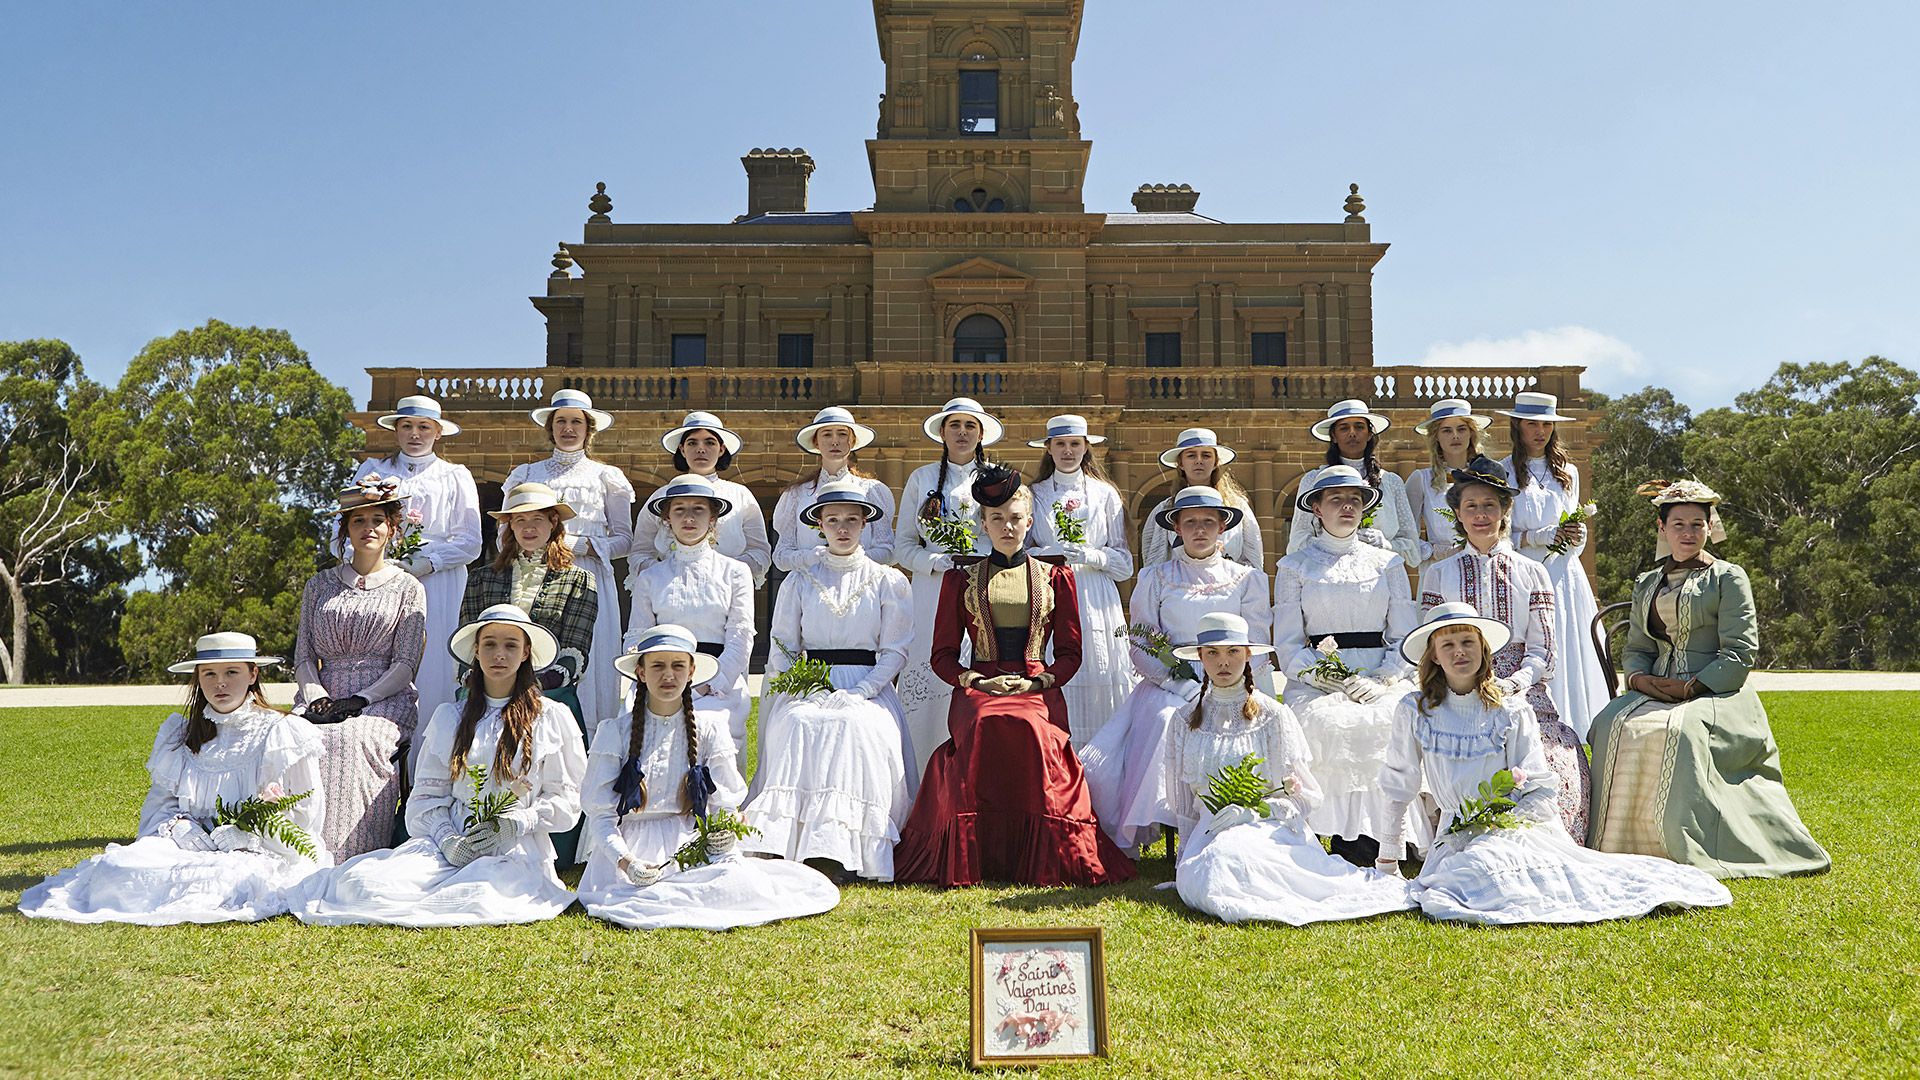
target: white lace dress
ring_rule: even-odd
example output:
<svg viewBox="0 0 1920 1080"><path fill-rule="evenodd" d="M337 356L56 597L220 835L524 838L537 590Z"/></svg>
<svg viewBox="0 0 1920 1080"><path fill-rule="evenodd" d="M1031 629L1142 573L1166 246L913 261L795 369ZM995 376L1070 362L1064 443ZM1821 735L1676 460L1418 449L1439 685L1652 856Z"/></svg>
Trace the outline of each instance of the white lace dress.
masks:
<svg viewBox="0 0 1920 1080"><path fill-rule="evenodd" d="M860 485L866 499L882 509L882 516L864 525L861 535L861 546L873 560L883 565L893 564L895 540L894 530L895 506L893 495L878 478L853 476L845 471L835 476L817 471L812 478L783 490L776 503L773 524L775 535L772 565L784 572L790 572L813 561L826 552L823 540L813 527L804 525L799 518L799 513L811 504L821 485L850 481Z"/></svg>
<svg viewBox="0 0 1920 1080"><path fill-rule="evenodd" d="M1054 520L1054 505L1081 522L1086 534L1082 546L1070 553L1067 565L1074 572L1082 632L1082 663L1077 673L1062 689L1072 743L1076 749L1085 747L1120 707L1137 682L1124 639L1116 635L1127 623L1117 584L1134 576L1134 559L1127 547L1124 504L1113 485L1089 477L1084 473L1056 473L1034 485L1034 518L1027 542L1035 547L1062 551ZM1045 660L1053 660L1050 643Z"/></svg>
<svg viewBox="0 0 1920 1080"><path fill-rule="evenodd" d="M741 561L750 569L755 588L764 580L773 559L765 518L758 501L749 488L739 483L714 475L709 477L717 495L731 503L731 510L717 522L716 543L721 555ZM634 522L629 563L629 576L667 558L675 547L671 531L648 507L666 485L661 485L640 502Z"/></svg>
<svg viewBox="0 0 1920 1080"><path fill-rule="evenodd" d="M908 762L915 759L892 680L906 660L913 633L910 591L904 575L857 552L847 556L830 555L787 576L775 605L766 678L770 684L792 663L784 650L861 650L875 652L875 664L834 664L829 670L834 691L799 699L779 693L762 696L759 759L744 816L761 834L741 840L741 848L795 860L829 858L860 877L885 881L893 876L893 848L911 803Z"/></svg>
<svg viewBox="0 0 1920 1080"><path fill-rule="evenodd" d="M1559 484L1544 459L1533 459L1528 462L1529 481L1523 488L1509 458L1500 461L1517 489L1512 512L1512 533L1517 551L1545 567L1557 597L1554 611L1556 638L1562 648L1546 689L1560 718L1584 742L1593 719L1611 700L1597 654L1592 647L1591 627L1598 610L1595 594L1581 560L1586 542L1555 555L1549 552L1562 515L1580 506L1578 468L1568 464L1572 490Z"/></svg>
<svg viewBox="0 0 1920 1080"><path fill-rule="evenodd" d="M1115 715L1080 753L1094 810L1103 829L1122 849L1133 849L1150 839L1156 825L1178 826L1168 811L1167 743L1173 732L1191 717L1201 684L1183 677L1137 645L1130 645L1129 654L1141 680ZM1160 630L1176 645L1195 642L1203 615L1227 610L1244 616L1253 635L1264 643L1272 619L1264 574L1216 553L1197 561L1180 548L1171 559L1142 571L1130 601L1130 621ZM1267 656L1254 656L1252 666L1260 671L1271 670Z"/></svg>
<svg viewBox="0 0 1920 1080"><path fill-rule="evenodd" d="M416 927L495 925L542 921L559 915L574 899L557 878L551 834L571 829L580 816L580 789L586 754L577 723L565 705L545 700L531 731L531 761L523 775L511 780L493 775L505 699L488 698L465 758L469 769L478 765L488 770L485 792L514 791L517 803L501 815L518 823L522 830L513 848L455 867L442 854L441 841L467 831L466 818L476 793L470 771L453 778L449 767L462 704L443 704L428 724L418 762L416 780L406 807L406 825L412 837L398 848L366 853L306 880L293 912L302 922L319 925L384 924Z"/></svg>
<svg viewBox="0 0 1920 1080"><path fill-rule="evenodd" d="M623 647L634 648L646 630L661 623L675 623L689 630L700 644L722 646L716 658L719 668L714 678L695 691L696 710L715 710L725 714L734 747L744 747L751 704L747 676L755 635L754 587L751 569L742 561L726 556L709 543L690 547L676 547L667 557L630 576L631 611Z"/></svg>
<svg viewBox="0 0 1920 1080"><path fill-rule="evenodd" d="M1251 505L1245 499L1228 499L1233 506L1243 511L1242 521L1222 535L1220 547L1226 558L1265 573L1264 541L1259 521ZM1166 562L1180 546L1179 536L1158 524L1158 515L1173 503L1173 495L1159 501L1146 515L1141 526L1140 564L1143 568Z"/></svg>
<svg viewBox="0 0 1920 1080"><path fill-rule="evenodd" d="M1641 916L1664 907L1716 907L1731 903L1729 891L1704 871L1655 857L1604 853L1581 847L1567 834L1556 808L1556 786L1531 709L1518 699L1491 708L1474 695L1450 694L1429 712L1413 694L1402 700L1381 787L1392 800L1409 801L1425 783L1441 806L1441 827L1414 887L1422 908L1432 918L1481 924L1580 923ZM1476 797L1479 785L1504 768L1522 770L1524 778L1511 797L1519 804L1513 813L1528 823L1525 827L1445 832L1465 798Z"/></svg>
<svg viewBox="0 0 1920 1080"><path fill-rule="evenodd" d="M634 490L620 468L590 459L582 452L555 451L549 458L519 466L510 473L502 488L507 492L525 481L548 484L577 515L565 523L569 546L576 563L593 574L599 600L588 665L577 687L582 716L589 725L623 710L625 693L621 678L611 663L619 655L622 636L618 583L612 562L628 556L633 540L632 527ZM428 645L445 652L445 640Z"/></svg>
<svg viewBox="0 0 1920 1080"><path fill-rule="evenodd" d="M402 493L407 496L406 512L419 511L422 517L421 535L428 543L416 554L432 563L433 572L419 579L426 593L426 647L414 681L418 699L418 716L431 716L439 705L455 699L458 666L445 646L457 627L467 582L467 566L482 554L480 509L475 481L467 467L431 454L419 459L397 454L391 457L365 460L355 472L355 483L372 472L398 481ZM346 555L342 544L334 542L335 554Z"/></svg>
<svg viewBox="0 0 1920 1080"><path fill-rule="evenodd" d="M332 861L320 834L325 812L320 780L321 739L308 722L248 702L225 714L208 709L217 733L194 754L185 745L186 716L176 712L162 723L146 766L153 782L141 810L137 839L128 844L111 844L101 853L26 890L19 903L21 915L81 923L120 922L150 925L260 920L287 912L298 883ZM159 831L177 818L186 816L203 829L215 829L216 800L233 805L261 795L274 784L285 794L313 793L287 810L286 817L312 839L316 858L308 859L274 839L254 837L247 845L258 850L189 851Z"/></svg>
<svg viewBox="0 0 1920 1080"><path fill-rule="evenodd" d="M1360 918L1416 907L1407 882L1401 877L1358 868L1324 850L1307 819L1321 793L1309 767L1311 755L1293 711L1263 694L1255 694L1256 716L1248 720L1243 709L1249 696L1243 687L1209 688L1201 703L1202 722L1198 728L1184 726L1170 742L1170 808L1184 836L1176 868L1175 885L1184 902L1228 922L1273 921L1295 925ZM1275 789L1289 776L1296 780L1295 794L1271 796L1265 817L1248 807L1228 806L1216 814L1207 810L1200 796L1211 789L1210 778L1249 755L1264 759L1258 770Z"/></svg>
<svg viewBox="0 0 1920 1080"><path fill-rule="evenodd" d="M1404 565L1398 554L1347 537L1343 539L1322 533L1279 562L1274 579L1273 636L1277 659L1288 680L1282 700L1294 709L1305 732L1323 798L1308 817L1319 835L1349 839L1381 836L1389 827L1389 806L1375 783L1385 756L1398 696L1411 688L1410 668L1399 655L1399 645L1418 622ZM1328 636L1349 633L1378 634L1384 643L1381 647L1341 647L1337 653L1350 668L1391 685L1388 694L1364 705L1339 692L1325 693L1306 682L1306 675L1323 657L1316 645ZM1430 839L1431 826L1420 811L1411 811L1403 826L1406 837L1422 849Z"/></svg>
<svg viewBox="0 0 1920 1080"><path fill-rule="evenodd" d="M697 835L697 825L681 800L690 760L683 716L660 717L647 711L639 761L647 792L646 805L621 815L616 784L630 751L633 712L602 721L592 739L583 789L584 811L594 853L580 882L579 898L590 915L633 929L687 928L721 930L822 913L838 905L839 891L825 876L802 863L745 857L736 849L702 866L678 870L672 855ZM726 717L717 712L695 709L696 754L709 771L715 790L706 796L709 810L738 810L746 794L746 784L738 768ZM645 866L665 866L666 877L646 888L635 886L618 865L622 858Z"/></svg>
<svg viewBox="0 0 1920 1080"><path fill-rule="evenodd" d="M921 530L920 511L940 477L940 462L919 467L910 476L899 499L894 554L898 566L911 575L914 634L909 655L899 676L898 689L914 754L910 767L915 775L922 773L933 750L947 738L947 717L953 688L932 672L930 658L943 574L953 566L952 557L941 548L929 545ZM971 462L964 465L947 464L942 495L948 516L964 516L974 523L973 554L986 556L991 550L970 491L977 467ZM961 665L970 664L971 648L963 639Z"/></svg>
<svg viewBox="0 0 1920 1080"><path fill-rule="evenodd" d="M1370 528L1378 533L1377 546L1383 546L1395 553L1409 566L1418 566L1421 556L1418 526L1409 502L1406 482L1396 474L1383 470L1378 488L1382 498L1372 512L1374 519ZM1310 511L1294 509L1289 530L1288 553L1298 551L1318 533L1316 516ZM1303 476L1296 490L1303 490L1311 485L1322 470L1313 468ZM1342 458L1343 463L1364 473L1364 461Z"/></svg>
<svg viewBox="0 0 1920 1080"><path fill-rule="evenodd" d="M1430 565L1460 553L1464 543L1458 536L1455 523L1440 512L1448 509L1445 485L1436 487L1432 475L1432 468L1415 469L1405 480L1409 506L1421 532L1418 547L1419 558L1416 568L1422 572Z"/></svg>

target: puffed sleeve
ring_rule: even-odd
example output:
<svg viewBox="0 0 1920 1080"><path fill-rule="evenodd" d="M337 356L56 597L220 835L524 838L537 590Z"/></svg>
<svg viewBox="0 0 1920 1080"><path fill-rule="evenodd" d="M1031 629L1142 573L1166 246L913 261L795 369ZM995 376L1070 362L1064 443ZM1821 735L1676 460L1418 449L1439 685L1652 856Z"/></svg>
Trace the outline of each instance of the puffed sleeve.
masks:
<svg viewBox="0 0 1920 1080"><path fill-rule="evenodd" d="M874 668L865 681L874 685L874 692L895 678L904 667L913 643L915 632L911 585L903 574L889 570L884 576L882 586L883 596L880 631Z"/></svg>
<svg viewBox="0 0 1920 1080"><path fill-rule="evenodd" d="M480 556L482 550L480 508L476 485L470 471L464 466L454 465L448 485L450 489L449 526L447 536L434 539L421 550L436 572L465 566Z"/></svg>
<svg viewBox="0 0 1920 1080"><path fill-rule="evenodd" d="M320 679L317 654L314 643L314 638L320 601L318 587L321 574L332 573L332 570L323 570L308 580L302 595L295 647L294 672L298 684L297 703L304 704L328 696Z"/></svg>
<svg viewBox="0 0 1920 1080"><path fill-rule="evenodd" d="M454 818L453 778L450 774L450 756L453 736L460 719L460 703L447 703L439 706L427 724L415 764L414 782L405 804L405 821L410 836L429 838L437 846L452 836L465 831Z"/></svg>
<svg viewBox="0 0 1920 1080"><path fill-rule="evenodd" d="M1163 586L1161 574L1149 572L1141 575L1130 598L1128 608L1130 626L1137 625L1163 631L1159 608ZM1145 679L1164 689L1172 688L1176 681L1167 666L1129 637L1129 655L1137 672Z"/></svg>
<svg viewBox="0 0 1920 1080"><path fill-rule="evenodd" d="M754 586L763 581L772 563L773 555L763 511L758 501L751 496L751 492L742 486L738 493L744 495L733 511L739 517L744 539L744 550L740 557L750 569Z"/></svg>
<svg viewBox="0 0 1920 1080"><path fill-rule="evenodd" d="M183 767L185 716L174 712L159 727L146 767L150 775L150 788L140 812L137 834L141 836L155 835L161 826L177 817L188 816L178 795L181 772Z"/></svg>
<svg viewBox="0 0 1920 1080"><path fill-rule="evenodd" d="M723 714L716 720L709 715L697 714L700 741L699 756L701 763L707 767L715 789L709 796L710 807L737 810L746 799L747 783L740 772L737 763L737 749Z"/></svg>
<svg viewBox="0 0 1920 1080"><path fill-rule="evenodd" d="M304 791L310 794L287 810L286 815L291 823L305 832L314 840L317 849L321 829L325 816L325 793L320 770L320 756L316 753L302 755L291 762L276 779L283 791L293 795ZM303 719L291 718L302 724L307 723Z"/></svg>
<svg viewBox="0 0 1920 1080"><path fill-rule="evenodd" d="M1411 508L1405 484L1396 474L1385 473L1382 477L1381 489L1384 497L1392 500L1398 530L1389 538L1390 549L1400 556L1406 565L1417 565L1421 555L1421 544L1419 538L1419 526Z"/></svg>
<svg viewBox="0 0 1920 1080"><path fill-rule="evenodd" d="M1163 499L1150 510L1141 526L1140 557L1140 567L1148 567L1169 560L1174 544L1174 537L1158 523L1159 514L1170 504L1171 499Z"/></svg>
<svg viewBox="0 0 1920 1080"><path fill-rule="evenodd" d="M723 651L717 659L718 671L711 685L718 689L730 687L746 674L755 638L754 574L746 565L735 560L726 560L723 564L727 570L729 593L729 606L725 621Z"/></svg>
<svg viewBox="0 0 1920 1080"><path fill-rule="evenodd" d="M966 569L954 569L946 572L942 579L931 651L931 668L938 677L951 685L959 686L961 676L966 669L959 662L961 643L969 622L962 600L972 572Z"/></svg>
<svg viewBox="0 0 1920 1080"><path fill-rule="evenodd" d="M909 478L897 504L900 509L893 551L895 561L902 567L915 574L927 574L935 571L937 557L945 553L930 547L922 532L918 514L919 506L927 495L923 489L924 467L915 471Z"/></svg>
<svg viewBox="0 0 1920 1080"><path fill-rule="evenodd" d="M1545 757L1544 744L1534 712L1522 699L1508 701L1510 728L1505 745L1507 769L1524 771L1525 778L1510 796L1516 803L1515 812L1520 817L1540 823L1561 823L1557 802L1559 781Z"/></svg>
<svg viewBox="0 0 1920 1080"><path fill-rule="evenodd" d="M1418 793L1422 782L1423 764L1416 730L1419 702L1418 693L1408 693L1395 708L1386 759L1376 784L1390 802L1386 817L1390 824L1379 839L1382 854L1403 851L1403 824L1408 806Z"/></svg>
<svg viewBox="0 0 1920 1080"><path fill-rule="evenodd" d="M628 576L628 588L631 604L628 623L622 645L624 651L636 647L642 634L648 629L659 624L654 607L654 599L649 577L637 569Z"/></svg>
<svg viewBox="0 0 1920 1080"><path fill-rule="evenodd" d="M1757 616L1749 578L1744 569L1734 564L1721 561L1715 565L1726 568L1718 574L1718 655L1695 675L1695 679L1714 693L1729 693L1742 688L1757 654L1758 642Z"/></svg>
<svg viewBox="0 0 1920 1080"><path fill-rule="evenodd" d="M866 525L862 533L862 546L870 559L882 565L892 565L895 560L896 539L895 530L896 506L893 496L883 483L871 479L867 485L867 493L882 510L881 516Z"/></svg>
<svg viewBox="0 0 1920 1080"><path fill-rule="evenodd" d="M591 838L596 859L604 852L607 858L615 863L632 855L619 831L618 798L614 785L628 753L632 713L628 711L600 722L593 735L581 788L581 800L586 823L584 830Z"/></svg>
<svg viewBox="0 0 1920 1080"><path fill-rule="evenodd" d="M1076 580L1072 572L1062 567L1048 567L1048 578L1054 593L1051 632L1054 661L1045 669L1053 678L1052 686L1064 685L1076 674L1082 664L1082 627L1080 622Z"/></svg>
<svg viewBox="0 0 1920 1080"><path fill-rule="evenodd" d="M1277 786L1289 774L1298 782L1296 792L1286 797L1304 818L1323 802L1324 794L1311 769L1312 756L1302 728L1295 713L1287 706L1263 695L1263 705L1280 711L1271 732L1268 760L1277 764L1269 778Z"/></svg>
<svg viewBox="0 0 1920 1080"><path fill-rule="evenodd" d="M812 529L803 525L798 516L803 503L807 501L807 493L802 487L790 487L782 491L776 502L773 524L775 543L772 554L773 565L784 572L790 573L817 557L816 548L821 546L819 538ZM874 527L870 523L866 528L870 530Z"/></svg>
<svg viewBox="0 0 1920 1080"><path fill-rule="evenodd" d="M1298 680L1304 672L1318 662L1319 657L1308 640L1302 603L1305 582L1294 565L1283 557L1274 574L1274 596L1272 612L1272 643L1276 648L1275 662L1289 679Z"/></svg>
<svg viewBox="0 0 1920 1080"><path fill-rule="evenodd" d="M563 833L572 827L581 817L582 784L587 758L584 741L568 709L556 702L547 701L538 724L549 728L552 736L557 736L558 744L546 753L536 753L529 771L532 789L531 796L502 815L515 819L527 832Z"/></svg>
<svg viewBox="0 0 1920 1080"><path fill-rule="evenodd" d="M1241 540L1241 557L1238 561L1251 567L1261 575L1263 599L1265 590L1265 576L1264 535L1261 521L1249 502L1243 499L1235 502L1244 511L1244 517L1238 528Z"/></svg>
<svg viewBox="0 0 1920 1080"><path fill-rule="evenodd" d="M1291 554L1304 546L1311 537L1311 526L1315 516L1310 511L1302 510L1296 506L1291 515L1286 553ZM1302 475L1294 490L1297 492L1310 486L1320 470L1315 468Z"/></svg>
<svg viewBox="0 0 1920 1080"><path fill-rule="evenodd" d="M595 540L596 553L610 565L616 559L630 556L635 544L633 521L635 491L622 470L612 466L606 466L603 475L604 518L609 537ZM653 518L654 524L658 528L658 518Z"/></svg>
<svg viewBox="0 0 1920 1080"><path fill-rule="evenodd" d="M630 582L645 569L662 561L669 536L661 519L648 508L661 489L657 488L634 509L627 555Z"/></svg>
<svg viewBox="0 0 1920 1080"><path fill-rule="evenodd" d="M768 650L763 673L763 686L768 685L790 667L796 655L805 649L802 630L804 599L803 593L811 587L809 582L802 580L802 571L784 581L776 596L770 629L772 641Z"/></svg>
<svg viewBox="0 0 1920 1080"><path fill-rule="evenodd" d="M1408 505L1416 523L1416 532L1424 535L1427 519L1425 513L1430 494L1427 484L1428 468L1416 468L1404 478L1408 499ZM1422 566L1431 559L1435 549L1432 538L1422 535L1417 542L1417 560L1410 565Z"/></svg>
<svg viewBox="0 0 1920 1080"><path fill-rule="evenodd" d="M1522 691L1536 684L1550 680L1556 668L1558 648L1554 638L1555 607L1556 599L1550 580L1542 566L1523 556L1513 554L1516 572L1513 584L1516 590L1523 590L1527 611L1524 621L1525 656L1520 667L1512 677Z"/></svg>

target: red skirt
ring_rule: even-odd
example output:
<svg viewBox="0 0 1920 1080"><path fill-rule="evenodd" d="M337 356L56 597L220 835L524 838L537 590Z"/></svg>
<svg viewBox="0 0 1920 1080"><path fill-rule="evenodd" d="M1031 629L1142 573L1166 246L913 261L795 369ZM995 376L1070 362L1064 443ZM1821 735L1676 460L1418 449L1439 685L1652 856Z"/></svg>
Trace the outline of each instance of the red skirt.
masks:
<svg viewBox="0 0 1920 1080"><path fill-rule="evenodd" d="M1135 864L1099 829L1081 767L1065 727L1065 702L1058 690L999 697L957 687L952 694L948 720L950 738L933 752L895 853L895 881L967 887L987 880L1049 886L1119 883L1137 876Z"/></svg>

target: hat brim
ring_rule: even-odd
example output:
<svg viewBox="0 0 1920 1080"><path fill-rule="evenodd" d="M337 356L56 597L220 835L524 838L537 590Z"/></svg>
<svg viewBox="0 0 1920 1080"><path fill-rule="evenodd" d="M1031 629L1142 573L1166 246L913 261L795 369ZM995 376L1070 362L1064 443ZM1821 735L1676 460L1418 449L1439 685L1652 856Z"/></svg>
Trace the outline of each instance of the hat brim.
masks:
<svg viewBox="0 0 1920 1080"><path fill-rule="evenodd" d="M1223 533L1237 527L1244 518L1244 513L1240 508L1228 505L1219 507L1209 506L1192 506L1179 508L1169 507L1155 514L1155 520L1165 530L1170 533L1177 533L1177 516L1179 512L1190 509L1215 510L1223 515Z"/></svg>
<svg viewBox="0 0 1920 1080"><path fill-rule="evenodd" d="M700 425L675 427L662 437L662 446L671 454L680 453L680 445L684 438L693 431L704 430L710 431L720 438L724 449L729 454L736 455L740 453L743 443L738 435L725 428Z"/></svg>
<svg viewBox="0 0 1920 1080"><path fill-rule="evenodd" d="M201 665L216 665L232 663L246 663L262 666L278 665L284 663L284 659L278 656L256 655L249 657L227 657L201 660L197 659L183 661L170 665L167 669L170 673L181 674L193 673Z"/></svg>
<svg viewBox="0 0 1920 1080"><path fill-rule="evenodd" d="M546 427L553 413L562 409L576 409L586 414L592 421L596 432L610 428L614 422L613 415L603 410L570 405L548 406L535 409L530 414L534 423L542 428Z"/></svg>
<svg viewBox="0 0 1920 1080"><path fill-rule="evenodd" d="M809 526L817 527L821 516L829 507L840 505L862 507L865 511L865 521L870 523L880 519L884 514L884 508L863 500L847 499L836 499L828 502L812 504L802 509L798 517L802 523Z"/></svg>
<svg viewBox="0 0 1920 1080"><path fill-rule="evenodd" d="M1382 493L1370 485L1343 484L1327 487L1307 488L1298 493L1295 501L1296 509L1311 513L1311 507L1308 501L1310 496L1330 491L1346 488L1361 490L1367 493L1369 500L1362 509L1363 513L1378 506L1382 500Z"/></svg>
<svg viewBox="0 0 1920 1080"><path fill-rule="evenodd" d="M968 410L952 410L941 412L927 418L923 423L923 432L931 441L944 445L944 440L939 430L946 419L953 416L971 416L980 422L982 429L981 446L997 444L1004 435L1004 426L999 420L984 412L975 412Z"/></svg>
<svg viewBox="0 0 1920 1080"><path fill-rule="evenodd" d="M717 659L704 653L695 652L690 654L693 658L693 674L690 686L698 686L711 681L718 672L719 665ZM616 658L613 663L614 668L622 675L636 683L640 682L637 672L641 660L650 653L627 652ZM678 651L661 649L653 652Z"/></svg>
<svg viewBox="0 0 1920 1080"><path fill-rule="evenodd" d="M1338 417L1328 417L1316 422L1310 429L1312 436L1320 441L1331 442L1331 431L1333 426L1343 420L1359 418L1366 419L1373 434L1377 435L1390 427L1390 419L1378 414L1367 413L1343 415Z"/></svg>
<svg viewBox="0 0 1920 1080"><path fill-rule="evenodd" d="M1248 649L1250 656L1276 653L1273 646L1246 642L1211 642L1204 646L1196 644L1176 647L1172 652L1175 657L1183 660L1196 661L1200 659L1200 652L1203 647L1214 646L1236 646Z"/></svg>
<svg viewBox="0 0 1920 1080"><path fill-rule="evenodd" d="M478 621L461 626L449 639L448 648L454 658L464 664L475 665L475 644L479 630L489 625L502 625L513 626L526 632L531 644L533 670L537 671L545 669L553 663L558 653L558 641L552 633L536 623L525 623L504 619Z"/></svg>
<svg viewBox="0 0 1920 1080"><path fill-rule="evenodd" d="M1027 445L1032 448L1046 449L1054 438L1080 437L1084 439L1091 445L1098 445L1107 441L1107 437L1100 435L1072 433L1074 434L1048 436L1037 440L1029 440Z"/></svg>
<svg viewBox="0 0 1920 1080"><path fill-rule="evenodd" d="M447 437L459 434L461 429L457 423L443 418L416 416L409 417L404 414L396 414L382 415L375 420L379 427L389 430L394 430L398 420L404 418L423 419L430 420L439 425L441 437Z"/></svg>
<svg viewBox="0 0 1920 1080"><path fill-rule="evenodd" d="M1187 449L1210 448L1216 452L1216 467L1225 467L1237 458L1237 453L1229 446L1222 444L1207 444L1203 446L1187 446L1170 448L1162 452L1159 457L1160 462L1167 468L1179 468L1179 455Z"/></svg>
<svg viewBox="0 0 1920 1080"><path fill-rule="evenodd" d="M847 427L854 433L854 443L851 450L857 451L871 445L877 437L874 430L862 424L837 421L805 425L796 435L796 442L805 452L819 454L816 442L817 432L830 427Z"/></svg>
<svg viewBox="0 0 1920 1080"><path fill-rule="evenodd" d="M558 500L542 505L523 505L518 507L487 512L489 516L500 522L507 522L515 514L549 509L558 510L562 522L571 520L578 515L563 501Z"/></svg>
<svg viewBox="0 0 1920 1080"><path fill-rule="evenodd" d="M397 494L391 498L357 503L348 507L337 506L330 511L331 515L336 517L346 515L358 510L372 507L404 504L409 496Z"/></svg>
<svg viewBox="0 0 1920 1080"><path fill-rule="evenodd" d="M718 494L704 495L675 494L657 496L648 500L647 509L653 515L664 520L667 515L668 507L672 500L682 498L705 498L712 502L719 504L720 509L716 514L716 521L730 514L734 508L732 501Z"/></svg>
<svg viewBox="0 0 1920 1080"><path fill-rule="evenodd" d="M1524 420L1534 420L1551 423L1570 422L1576 418L1554 412L1546 414L1528 414L1520 413L1510 410L1495 410L1501 415Z"/></svg>
<svg viewBox="0 0 1920 1080"><path fill-rule="evenodd" d="M1479 629L1486 642L1488 654L1497 653L1511 641L1511 631L1504 623L1482 617L1468 617L1451 619L1421 626L1410 632L1401 644L1400 652L1404 660L1417 666L1425 654L1428 641L1432 635L1440 630L1464 626L1472 626Z"/></svg>
<svg viewBox="0 0 1920 1080"><path fill-rule="evenodd" d="M1491 417L1474 414L1469 414L1462 416L1450 416L1435 418L1430 418L1414 425L1414 431L1421 436L1427 435L1432 425L1450 419L1463 419L1469 421L1478 430L1484 431L1491 424Z"/></svg>

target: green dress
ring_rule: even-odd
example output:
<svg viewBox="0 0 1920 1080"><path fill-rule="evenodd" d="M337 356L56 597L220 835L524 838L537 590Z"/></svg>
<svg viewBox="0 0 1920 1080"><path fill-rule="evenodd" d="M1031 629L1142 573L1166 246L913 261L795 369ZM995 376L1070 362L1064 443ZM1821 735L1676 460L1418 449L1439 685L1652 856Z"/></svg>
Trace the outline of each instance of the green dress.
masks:
<svg viewBox="0 0 1920 1080"><path fill-rule="evenodd" d="M1632 690L1611 702L1594 720L1590 734L1593 755L1589 844L1596 849L1661 855L1723 877L1771 877L1822 871L1831 860L1801 821L1782 782L1780 755L1758 694L1745 684L1758 647L1757 620L1748 576L1740 566L1702 554L1703 567L1677 568L1668 559L1635 581L1624 672L1698 681L1709 692L1678 705L1659 702Z"/></svg>

